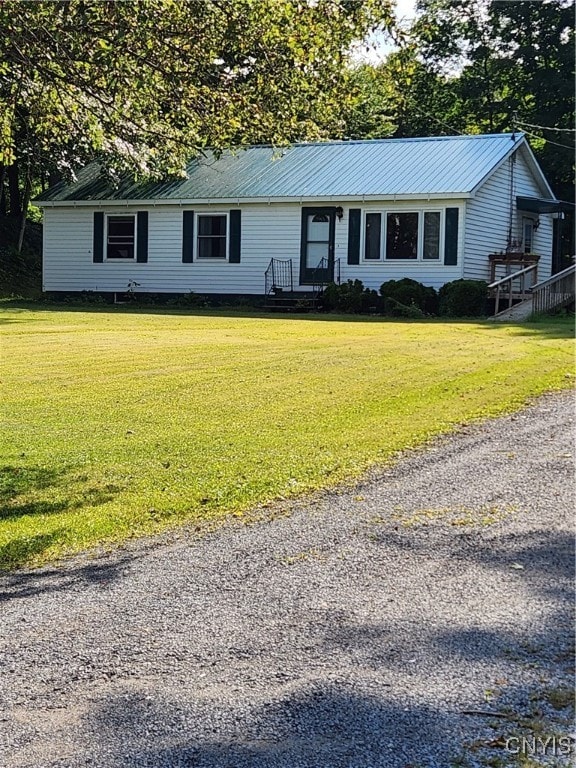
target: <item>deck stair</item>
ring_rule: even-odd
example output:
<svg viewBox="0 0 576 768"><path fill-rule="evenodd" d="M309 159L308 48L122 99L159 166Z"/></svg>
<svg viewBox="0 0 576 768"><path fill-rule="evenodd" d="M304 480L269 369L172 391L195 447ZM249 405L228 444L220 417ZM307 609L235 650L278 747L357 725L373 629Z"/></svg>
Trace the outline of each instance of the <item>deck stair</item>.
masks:
<svg viewBox="0 0 576 768"><path fill-rule="evenodd" d="M281 293L266 297L264 309L271 311L286 312L304 312L309 311L314 308L314 303L312 297L306 296L302 294L294 293L285 294Z"/></svg>
<svg viewBox="0 0 576 768"><path fill-rule="evenodd" d="M573 304L575 300L575 284L576 264L573 264L565 269L538 283L532 287L532 292L533 314L542 314Z"/></svg>
<svg viewBox="0 0 576 768"><path fill-rule="evenodd" d="M532 298L528 298L514 304L510 307L506 308L494 315L489 319L495 322L521 322L529 318L533 313Z"/></svg>
<svg viewBox="0 0 576 768"><path fill-rule="evenodd" d="M493 283L489 287L495 297L495 313L491 320L505 322L523 321L536 314L544 314L568 305L575 301L575 285L574 278L576 270L576 264L571 266L545 280L527 287L526 283L534 266L510 274L504 278ZM501 299L505 299L506 307L501 309Z"/></svg>

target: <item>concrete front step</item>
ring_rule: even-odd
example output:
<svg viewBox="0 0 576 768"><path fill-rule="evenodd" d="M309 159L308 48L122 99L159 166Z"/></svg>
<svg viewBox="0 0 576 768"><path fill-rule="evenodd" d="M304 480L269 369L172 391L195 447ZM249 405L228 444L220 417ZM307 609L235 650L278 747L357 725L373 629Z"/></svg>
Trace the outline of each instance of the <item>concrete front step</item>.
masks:
<svg viewBox="0 0 576 768"><path fill-rule="evenodd" d="M489 319L495 322L505 322L522 321L527 319L533 314L533 302L531 297L515 305L500 312Z"/></svg>

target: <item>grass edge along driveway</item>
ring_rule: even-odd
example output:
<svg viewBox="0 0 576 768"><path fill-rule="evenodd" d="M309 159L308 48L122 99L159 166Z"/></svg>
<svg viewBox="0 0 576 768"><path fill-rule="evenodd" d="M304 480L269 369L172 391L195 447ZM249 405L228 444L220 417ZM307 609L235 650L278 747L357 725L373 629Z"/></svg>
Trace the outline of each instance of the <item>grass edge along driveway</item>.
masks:
<svg viewBox="0 0 576 768"><path fill-rule="evenodd" d="M103 310L5 309L1 311L2 330L4 440L0 460L0 568L33 565L96 545L161 531L178 524L215 520L282 497L335 485L457 426L470 421L508 412L546 391L573 385L573 331L571 322L554 320L514 326L477 322L392 322L375 318L251 316L244 314Z"/></svg>

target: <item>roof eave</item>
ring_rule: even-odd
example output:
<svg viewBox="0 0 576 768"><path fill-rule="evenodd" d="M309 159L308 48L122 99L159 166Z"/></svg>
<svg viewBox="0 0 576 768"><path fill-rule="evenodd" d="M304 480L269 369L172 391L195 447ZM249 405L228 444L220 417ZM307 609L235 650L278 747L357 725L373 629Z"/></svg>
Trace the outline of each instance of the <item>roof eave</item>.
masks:
<svg viewBox="0 0 576 768"><path fill-rule="evenodd" d="M544 197L548 196L553 199L556 199L554 194L547 181L534 155L526 138L523 134L519 134L518 140L513 142L509 150L475 186L472 191L470 196L474 197L478 191L495 172L518 150L521 149L526 152L528 164L537 181L544 193Z"/></svg>
<svg viewBox="0 0 576 768"><path fill-rule="evenodd" d="M423 201L466 199L472 197L471 192L442 192L438 193L375 194L371 195L292 196L281 196L234 198L194 198L172 199L168 198L113 200L70 200L36 201L35 205L45 208L62 207L71 208L80 207L85 208L154 206L165 205L175 206L218 205L268 204L289 203L293 204L338 203L388 202Z"/></svg>

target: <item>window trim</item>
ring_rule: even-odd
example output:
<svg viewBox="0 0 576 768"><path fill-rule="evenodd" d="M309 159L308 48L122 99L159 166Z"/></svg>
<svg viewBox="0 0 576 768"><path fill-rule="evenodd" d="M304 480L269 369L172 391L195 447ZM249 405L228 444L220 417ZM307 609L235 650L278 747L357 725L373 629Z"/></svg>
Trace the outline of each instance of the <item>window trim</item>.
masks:
<svg viewBox="0 0 576 768"><path fill-rule="evenodd" d="M442 256L445 245L446 207L438 206L425 207L395 208L365 208L362 212L362 221L360 251L360 263L370 265L397 264L416 263L430 265L444 265ZM417 254L416 259L398 259L386 257L387 217L388 213L416 213L418 217L418 231ZM424 245L424 213L440 213L439 257L435 259L424 259L423 255ZM366 235L366 215L375 213L381 214L380 249L380 257L376 259L365 259Z"/></svg>
<svg viewBox="0 0 576 768"><path fill-rule="evenodd" d="M428 264L429 263L443 263L444 246L445 238L445 209L426 208L422 210L421 221L419 225L419 247L420 251L418 260ZM428 213L440 213L439 230L438 253L438 258L424 258L424 238L425 216Z"/></svg>
<svg viewBox="0 0 576 768"><path fill-rule="evenodd" d="M536 232L536 218L532 216L523 213L521 217L521 249L523 254L534 254L534 243ZM531 247L528 251L526 248L525 228L528 223L531 228Z"/></svg>
<svg viewBox="0 0 576 768"><path fill-rule="evenodd" d="M103 254L103 261L113 263L135 263L137 259L138 227L137 224L138 220L137 213L127 212L123 213L115 212L106 212L104 215L104 231ZM133 256L125 258L109 258L108 255L109 220L112 218L127 218L131 217L133 221L134 233Z"/></svg>
<svg viewBox="0 0 576 768"><path fill-rule="evenodd" d="M195 212L194 231L194 236L193 257L194 261L198 261L208 263L228 263L230 255L230 220L229 211L212 211L208 212ZM200 229L199 220L203 217L218 217L224 216L226 220L226 257L199 256L199 238L201 237L199 233Z"/></svg>

